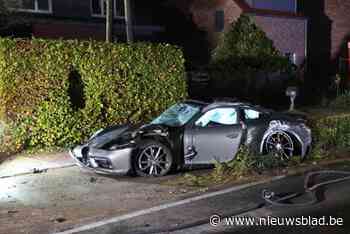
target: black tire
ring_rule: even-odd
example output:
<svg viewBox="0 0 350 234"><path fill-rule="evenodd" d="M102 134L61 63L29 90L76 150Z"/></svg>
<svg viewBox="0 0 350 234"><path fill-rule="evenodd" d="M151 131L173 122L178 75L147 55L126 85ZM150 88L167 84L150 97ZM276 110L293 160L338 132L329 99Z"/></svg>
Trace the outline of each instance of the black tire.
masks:
<svg viewBox="0 0 350 234"><path fill-rule="evenodd" d="M153 176L154 177L164 176L168 174L172 170L174 163L173 157L171 152L169 148L165 145L159 142L153 140L149 140L142 143L140 147L136 156L133 161L135 172L138 176L147 177Z"/></svg>

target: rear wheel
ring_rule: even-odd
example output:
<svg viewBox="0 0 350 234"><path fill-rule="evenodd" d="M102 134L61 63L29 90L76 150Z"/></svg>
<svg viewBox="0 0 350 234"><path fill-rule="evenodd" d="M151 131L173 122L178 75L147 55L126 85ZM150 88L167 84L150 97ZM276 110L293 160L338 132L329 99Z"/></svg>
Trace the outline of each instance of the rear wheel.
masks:
<svg viewBox="0 0 350 234"><path fill-rule="evenodd" d="M158 142L154 141L148 141L144 143L140 148L139 152L134 161L134 166L136 174L143 177L150 176L163 176L169 173L173 165L173 158L171 152L167 146Z"/></svg>
<svg viewBox="0 0 350 234"><path fill-rule="evenodd" d="M292 139L286 132L280 131L276 131L269 135L266 140L265 144L265 148L268 154L272 154L273 156L278 158L282 160L283 161L289 161L294 154L295 150L294 145L294 143Z"/></svg>

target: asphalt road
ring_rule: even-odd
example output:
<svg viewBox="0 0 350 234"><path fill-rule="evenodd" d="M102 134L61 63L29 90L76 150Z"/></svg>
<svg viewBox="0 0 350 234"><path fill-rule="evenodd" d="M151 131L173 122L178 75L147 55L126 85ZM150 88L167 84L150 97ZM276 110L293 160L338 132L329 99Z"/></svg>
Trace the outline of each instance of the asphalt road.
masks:
<svg viewBox="0 0 350 234"><path fill-rule="evenodd" d="M51 233L107 218L113 216L119 215L173 201L188 197L198 193L198 189L193 189L181 187L174 187L162 185L162 182L175 178L180 175L174 175L162 178L109 177L100 176L93 173L81 172L78 167L72 167L63 169L51 170L45 173L28 175L9 178L4 179L0 179L0 234L24 233L32 234Z"/></svg>
<svg viewBox="0 0 350 234"><path fill-rule="evenodd" d="M299 218L303 217L307 218L310 217L319 219L324 217L327 225L317 225L316 221L312 224L297 226L280 226L250 227L222 227L215 230L203 230L202 233L210 234L217 233L253 234L257 233L266 234L288 233L295 234L303 233L304 234L316 234L320 233L339 234L350 234L350 182L344 182L339 184L328 186L324 191L324 200L316 205L298 208L296 207L283 208L279 207L265 207L245 214L242 216L261 217L271 216L276 217L290 217ZM339 224L335 225L335 218ZM333 221L332 226L330 222L331 218ZM302 200L308 200L305 196ZM300 200L294 202L301 202Z"/></svg>
<svg viewBox="0 0 350 234"><path fill-rule="evenodd" d="M350 213L347 208L350 208L350 182L327 186L323 194L324 196L321 202L312 206L303 207L299 208L295 207L275 207L267 206L261 197L261 191L264 189L269 189L279 194L287 193L302 192L303 188L304 176L293 176L280 180L251 187L241 190L227 193L186 204L155 212L100 226L89 230L78 232L82 234L95 234L99 233L114 234L122 234L131 233L135 234L152 233L192 234L202 233L206 234L223 233L253 234L260 233L350 233ZM224 226L212 227L209 223L210 216L216 214L225 217L229 216L272 217L323 217L329 218L330 216L342 219L344 225L340 226L268 226L264 227L230 226ZM307 201L308 197L302 196L291 202L300 202ZM341 166L337 165L337 169L349 169Z"/></svg>
<svg viewBox="0 0 350 234"><path fill-rule="evenodd" d="M324 197L323 201L313 206L300 208L261 207L265 204L261 196L261 191L266 188L278 193L303 192L303 176L294 176L249 187L242 189L230 188L223 191L204 191L192 188L169 186L163 183L177 178L181 174L160 178L105 177L90 173L83 173L76 167L54 170L45 173L14 177L0 180L0 234L25 233L34 234L63 232L69 234L73 228L88 227L84 229L76 229L81 234L111 234L172 233L176 234L205 233L301 233L350 233L350 211L350 182L329 186L324 191ZM236 215L256 217L276 216L285 217L291 217L310 216L314 217L331 216L344 219L344 225L335 227L326 226L312 227L251 227L223 226L213 227L208 224L209 217L216 213L223 217ZM337 165L335 169L349 170L349 166Z"/></svg>

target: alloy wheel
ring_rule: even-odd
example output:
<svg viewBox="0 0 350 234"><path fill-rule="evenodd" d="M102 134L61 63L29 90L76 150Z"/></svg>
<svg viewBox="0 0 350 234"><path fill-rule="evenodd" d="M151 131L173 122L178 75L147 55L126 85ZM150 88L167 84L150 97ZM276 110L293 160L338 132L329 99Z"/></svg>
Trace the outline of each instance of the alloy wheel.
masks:
<svg viewBox="0 0 350 234"><path fill-rule="evenodd" d="M143 149L143 150L138 158L138 167L141 172L146 175L153 176L158 176L165 175L169 170L171 166L171 157L163 147L159 145L151 145Z"/></svg>
<svg viewBox="0 0 350 234"><path fill-rule="evenodd" d="M272 153L273 155L274 156L279 158L284 161L288 161L293 156L294 148L293 140L291 138L287 133L280 131L272 133L267 139L266 142L266 148L268 153Z"/></svg>

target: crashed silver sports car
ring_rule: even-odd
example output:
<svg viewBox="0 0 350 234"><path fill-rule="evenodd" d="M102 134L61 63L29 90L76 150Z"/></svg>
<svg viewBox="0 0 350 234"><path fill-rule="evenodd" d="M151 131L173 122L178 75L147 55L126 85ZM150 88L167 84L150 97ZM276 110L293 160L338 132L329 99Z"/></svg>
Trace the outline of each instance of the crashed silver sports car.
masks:
<svg viewBox="0 0 350 234"><path fill-rule="evenodd" d="M232 160L242 144L255 148L259 153L277 156L284 160L289 160L294 154L304 158L311 146L311 131L300 116L276 112L249 104L231 101L216 101L209 103L188 100L174 105L148 124L142 125L128 125L114 126L97 131L85 144L76 147L69 152L79 166L91 169L99 173L116 174L124 174L132 171L141 176L164 176L173 169L178 169L188 165L211 164L215 161L224 162Z"/></svg>

